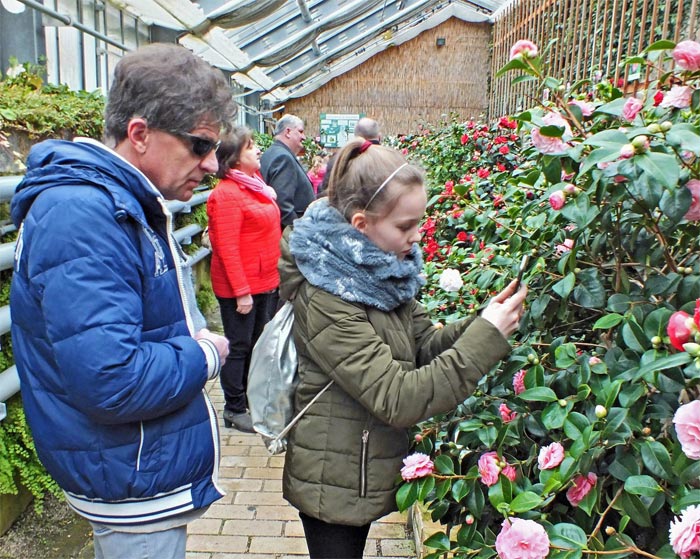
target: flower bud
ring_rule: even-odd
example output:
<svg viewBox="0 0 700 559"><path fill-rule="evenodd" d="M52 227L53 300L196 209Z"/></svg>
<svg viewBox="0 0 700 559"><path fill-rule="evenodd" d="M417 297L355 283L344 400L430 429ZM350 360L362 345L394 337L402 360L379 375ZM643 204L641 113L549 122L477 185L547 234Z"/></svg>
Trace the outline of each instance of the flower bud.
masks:
<svg viewBox="0 0 700 559"><path fill-rule="evenodd" d="M465 522L467 525L471 525L473 524L475 520L473 515L470 514L466 516Z"/></svg>
<svg viewBox="0 0 700 559"><path fill-rule="evenodd" d="M642 434L645 436L649 436L651 432L651 428L649 427L644 427L642 430Z"/></svg>
<svg viewBox="0 0 700 559"><path fill-rule="evenodd" d="M564 186L563 191L564 191L566 195L577 196L580 191L581 190L574 185L575 184L568 183Z"/></svg>
<svg viewBox="0 0 700 559"><path fill-rule="evenodd" d="M651 341L652 345L657 346L661 345L662 343L662 338L659 336L653 336L651 339Z"/></svg>
<svg viewBox="0 0 700 559"><path fill-rule="evenodd" d="M558 403L561 407L566 407L567 405L567 401L564 399L560 399L559 398Z"/></svg>
<svg viewBox="0 0 700 559"><path fill-rule="evenodd" d="M697 357L700 356L700 344L691 342L687 343L683 343L683 350L693 357Z"/></svg>
<svg viewBox="0 0 700 559"><path fill-rule="evenodd" d="M414 438L416 442L421 442L423 440L423 436L420 434L416 434Z"/></svg>
<svg viewBox="0 0 700 559"><path fill-rule="evenodd" d="M661 131L666 132L667 132L672 128L673 124L671 121L665 121L659 124Z"/></svg>
<svg viewBox="0 0 700 559"><path fill-rule="evenodd" d="M628 159L634 156L635 154L635 147L631 144L626 144L621 147L620 152L620 157L623 159Z"/></svg>
<svg viewBox="0 0 700 559"><path fill-rule="evenodd" d="M651 123L646 127L649 132L653 134L655 134L661 132L662 130L661 126L657 123Z"/></svg>
<svg viewBox="0 0 700 559"><path fill-rule="evenodd" d="M616 529L615 528L611 526L607 526L605 529L605 533L609 536L611 536L615 534L616 533Z"/></svg>
<svg viewBox="0 0 700 559"><path fill-rule="evenodd" d="M646 152L649 148L650 143L648 137L644 135L639 135L634 138L631 143L634 148L636 153L642 153Z"/></svg>
<svg viewBox="0 0 700 559"><path fill-rule="evenodd" d="M597 418L601 419L607 416L608 412L605 406L601 405L596 405L595 410L595 414Z"/></svg>

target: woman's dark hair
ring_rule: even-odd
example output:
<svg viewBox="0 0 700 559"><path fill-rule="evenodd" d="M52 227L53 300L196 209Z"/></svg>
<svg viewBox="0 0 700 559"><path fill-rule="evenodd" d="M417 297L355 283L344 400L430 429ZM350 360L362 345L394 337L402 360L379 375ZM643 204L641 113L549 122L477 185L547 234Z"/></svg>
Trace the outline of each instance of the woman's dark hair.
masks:
<svg viewBox="0 0 700 559"><path fill-rule="evenodd" d="M223 178L228 170L234 167L239 162L243 149L249 146L253 141L253 135L251 130L244 126L234 126L231 132L224 137L216 153L219 166L216 177Z"/></svg>
<svg viewBox="0 0 700 559"><path fill-rule="evenodd" d="M395 186L423 186L424 176L423 170L408 163L398 150L361 140L353 140L340 150L332 167L328 189L329 204L341 212L349 222L354 212L361 211L373 215L385 215L390 212L403 191ZM389 183L380 188L391 175Z"/></svg>
<svg viewBox="0 0 700 559"><path fill-rule="evenodd" d="M156 43L142 47L124 56L115 67L114 77L107 99L104 134L107 141L116 145L126 138L128 123L132 118L140 117L146 120L149 127L175 134L189 132L202 123L211 124L227 131L230 127L237 110L229 85L223 73L184 47L178 45Z"/></svg>

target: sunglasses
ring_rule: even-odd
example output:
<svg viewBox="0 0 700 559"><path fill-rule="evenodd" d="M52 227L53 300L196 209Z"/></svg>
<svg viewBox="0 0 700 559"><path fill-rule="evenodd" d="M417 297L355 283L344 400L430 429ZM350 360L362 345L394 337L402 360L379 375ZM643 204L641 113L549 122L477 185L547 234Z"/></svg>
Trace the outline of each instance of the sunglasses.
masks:
<svg viewBox="0 0 700 559"><path fill-rule="evenodd" d="M221 144L221 140L217 140L217 141L210 139L187 133L178 133L176 135L189 141L192 153L198 157L203 158L213 151L215 152Z"/></svg>

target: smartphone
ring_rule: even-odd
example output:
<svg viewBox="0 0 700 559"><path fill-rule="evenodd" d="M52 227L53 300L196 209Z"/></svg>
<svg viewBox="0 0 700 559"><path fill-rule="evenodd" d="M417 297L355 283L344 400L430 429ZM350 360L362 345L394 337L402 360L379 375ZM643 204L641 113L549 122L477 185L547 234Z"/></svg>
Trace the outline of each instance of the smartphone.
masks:
<svg viewBox="0 0 700 559"><path fill-rule="evenodd" d="M516 291L519 289L522 281L523 275L527 267L529 262L530 256L529 254L525 254L522 258L518 271L516 278Z"/></svg>

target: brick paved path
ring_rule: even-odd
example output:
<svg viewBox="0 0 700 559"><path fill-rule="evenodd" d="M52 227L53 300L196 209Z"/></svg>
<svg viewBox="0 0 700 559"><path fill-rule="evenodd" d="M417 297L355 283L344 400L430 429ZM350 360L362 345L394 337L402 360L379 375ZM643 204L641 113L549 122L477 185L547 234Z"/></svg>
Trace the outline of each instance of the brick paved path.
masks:
<svg viewBox="0 0 700 559"><path fill-rule="evenodd" d="M270 456L258 435L245 434L222 426L223 397L218 380L210 382L208 390L219 415L222 446L219 483L228 494L210 507L205 516L188 526L187 559L302 559L309 557L298 512L281 497L281 480L284 456ZM372 524L364 554L365 559L382 558L406 559L416 557L415 547L407 527L406 515L394 513Z"/></svg>

